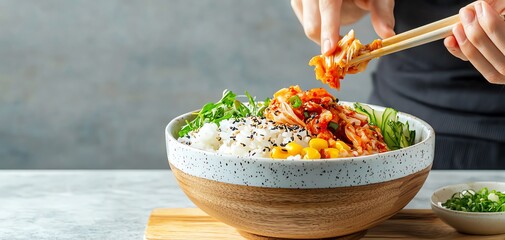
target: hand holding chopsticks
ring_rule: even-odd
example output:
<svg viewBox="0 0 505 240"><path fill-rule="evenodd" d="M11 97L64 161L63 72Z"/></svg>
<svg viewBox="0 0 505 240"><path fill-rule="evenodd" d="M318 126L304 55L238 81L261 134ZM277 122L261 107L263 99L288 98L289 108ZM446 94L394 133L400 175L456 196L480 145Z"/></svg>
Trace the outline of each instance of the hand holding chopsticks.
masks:
<svg viewBox="0 0 505 240"><path fill-rule="evenodd" d="M385 37L392 28L394 23L393 8L394 0L363 1L372 4L364 8L357 5L353 7L347 6L347 11L341 11L342 7L339 3L354 3L358 1L327 0L331 5L319 6L323 1L311 1L291 0L292 6L308 37L315 42L321 45L323 54L330 57L335 51L339 37L340 24L346 22L341 19L360 19L354 14L364 10L370 12L374 28L379 35L383 37L383 47L356 57L345 64L357 66L361 62L445 38L444 44L451 54L465 61L469 61L489 82L505 84L505 23L503 15L505 11L505 0L491 0L477 1L460 9L459 14L389 38Z"/></svg>
<svg viewBox="0 0 505 240"><path fill-rule="evenodd" d="M382 47L366 54L357 57L351 60L349 64L353 65L358 63L382 56L407 49L424 44L445 38L452 35L452 29L461 21L458 14L414 29L383 40L382 43ZM501 30L505 33L505 28ZM505 62L501 63L505 66Z"/></svg>

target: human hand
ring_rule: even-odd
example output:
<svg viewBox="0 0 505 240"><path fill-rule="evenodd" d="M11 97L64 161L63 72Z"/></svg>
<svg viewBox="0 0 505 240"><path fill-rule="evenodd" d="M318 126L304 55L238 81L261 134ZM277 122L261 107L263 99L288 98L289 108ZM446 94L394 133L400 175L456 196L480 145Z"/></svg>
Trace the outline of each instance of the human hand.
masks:
<svg viewBox="0 0 505 240"><path fill-rule="evenodd" d="M370 12L372 24L377 34L382 38L386 38L394 35L393 26L394 28L394 17L393 12L394 4L394 0L291 0L292 7L297 17L301 23L308 38L320 45L322 54L331 55L336 49L337 43L340 38L340 25L353 23L363 16L366 12Z"/></svg>
<svg viewBox="0 0 505 240"><path fill-rule="evenodd" d="M465 61L470 61L474 66L490 83L499 84L505 84L505 23L504 19L501 15L505 12L505 0L488 0L486 1L478 1L467 6L461 9L459 13L461 23L457 24L453 29L453 36L448 37L444 40L444 44L451 54Z"/></svg>

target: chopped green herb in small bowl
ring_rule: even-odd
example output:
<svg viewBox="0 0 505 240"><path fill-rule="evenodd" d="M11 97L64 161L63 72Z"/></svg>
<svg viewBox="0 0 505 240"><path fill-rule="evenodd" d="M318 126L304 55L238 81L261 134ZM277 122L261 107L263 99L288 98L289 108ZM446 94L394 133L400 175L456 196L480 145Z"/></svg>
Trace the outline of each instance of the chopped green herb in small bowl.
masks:
<svg viewBox="0 0 505 240"><path fill-rule="evenodd" d="M444 222L453 227L458 231L464 233L484 235L497 234L505 233L505 182L476 182L446 186L435 191L431 198L431 203L432 209Z"/></svg>
<svg viewBox="0 0 505 240"><path fill-rule="evenodd" d="M474 189L469 189L454 193L452 197L442 204L442 206L447 208L453 210L468 212L505 212L505 193L499 191L493 190L490 191L486 186L478 191L472 190Z"/></svg>

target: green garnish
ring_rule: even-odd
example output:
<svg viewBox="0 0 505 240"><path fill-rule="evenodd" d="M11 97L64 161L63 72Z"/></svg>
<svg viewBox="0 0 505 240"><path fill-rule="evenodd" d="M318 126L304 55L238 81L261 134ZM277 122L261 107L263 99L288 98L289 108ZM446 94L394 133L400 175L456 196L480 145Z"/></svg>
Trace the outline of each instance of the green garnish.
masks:
<svg viewBox="0 0 505 240"><path fill-rule="evenodd" d="M329 128L335 131L338 129L339 125L338 123L334 122L329 122L328 127Z"/></svg>
<svg viewBox="0 0 505 240"><path fill-rule="evenodd" d="M397 110L390 108L386 108L382 114L374 110L370 107L359 103L355 103L354 106L356 111L363 114L368 115L369 123L376 126L381 129L385 142L390 150L394 150L402 148L407 147L414 144L415 136L415 131L409 129L409 125L408 122L404 123L400 122L397 115Z"/></svg>
<svg viewBox="0 0 505 240"><path fill-rule="evenodd" d="M302 101L298 95L295 95L291 97L290 96L289 101L290 103L293 108L298 108L302 106Z"/></svg>
<svg viewBox="0 0 505 240"><path fill-rule="evenodd" d="M241 101L237 100L237 95L231 91L227 90L224 90L222 97L218 102L214 103L211 102L204 105L199 112L195 113L197 115L195 119L190 122L186 120L186 125L183 126L179 132L179 137L185 136L190 132L203 126L204 123L212 122L218 125L221 121L233 118L240 118L252 116L263 116L263 112L270 102L269 97L262 103L257 103L253 97L246 91L245 95L248 99L248 104L243 104Z"/></svg>
<svg viewBox="0 0 505 240"><path fill-rule="evenodd" d="M490 191L486 188L482 188L480 191L476 192L473 190L466 190L453 194L453 196L444 203L442 203L442 206L452 210L468 212L505 212L505 193L494 190Z"/></svg>

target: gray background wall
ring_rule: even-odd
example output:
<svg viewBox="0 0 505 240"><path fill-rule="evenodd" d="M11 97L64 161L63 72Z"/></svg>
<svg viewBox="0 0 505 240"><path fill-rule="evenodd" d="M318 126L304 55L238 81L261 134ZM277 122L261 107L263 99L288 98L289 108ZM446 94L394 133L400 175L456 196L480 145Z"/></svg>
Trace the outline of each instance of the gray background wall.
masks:
<svg viewBox="0 0 505 240"><path fill-rule="evenodd" d="M166 162L163 129L171 118L199 107L209 101L216 101L225 87L240 93L246 90L262 99L271 95L280 88L299 83L304 89L324 86L314 79L313 69L307 65L308 59L319 52L319 47L308 40L291 9L289 1L248 0L121 0L100 1L96 0L1 0L0 5L0 168L167 168ZM371 88L370 73L375 65L373 61L367 72L344 79L341 92L331 91L342 100L366 101ZM362 42L370 42L375 36L367 18L353 26Z"/></svg>

